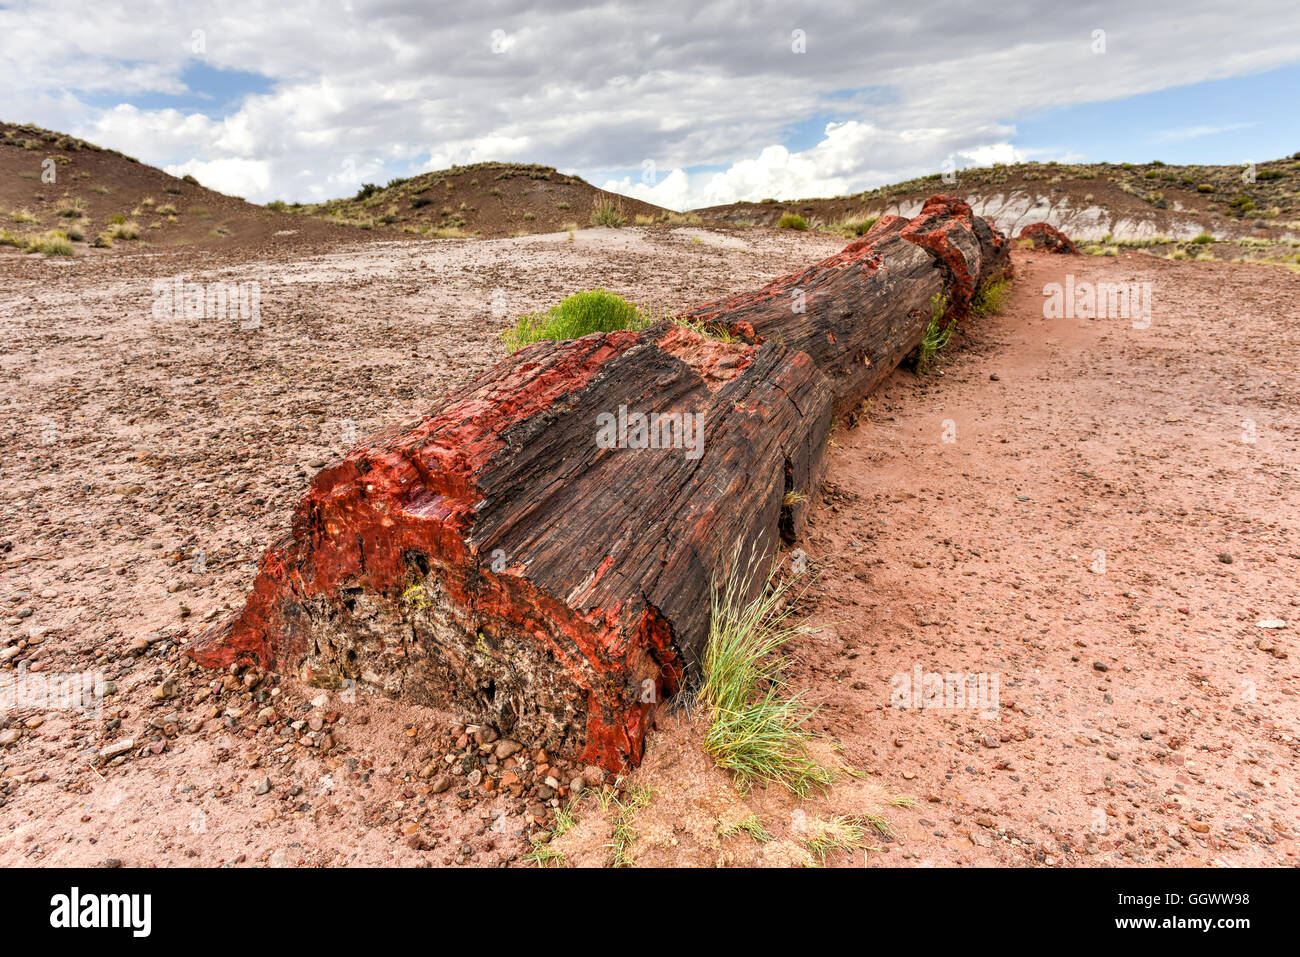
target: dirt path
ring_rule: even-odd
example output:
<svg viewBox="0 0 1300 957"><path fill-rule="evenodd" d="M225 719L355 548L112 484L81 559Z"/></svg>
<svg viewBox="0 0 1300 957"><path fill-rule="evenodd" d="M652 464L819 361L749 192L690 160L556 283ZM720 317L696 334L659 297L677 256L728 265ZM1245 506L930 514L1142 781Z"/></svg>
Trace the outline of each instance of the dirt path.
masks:
<svg viewBox="0 0 1300 957"><path fill-rule="evenodd" d="M938 377L893 376L858 429L840 433L828 476L835 489L806 549L822 576L812 621L824 631L802 654L801 685L828 691L825 729L845 743L847 756L886 785L922 801L903 822L902 858L932 864L1295 864L1297 860L1297 607L1300 603L1300 501L1297 497L1300 277L1264 267L1175 263L1145 257L1018 257L1019 277L1008 314L974 324ZM1124 319L1044 319L1044 284L1064 281L1067 270L1082 281L1151 282L1153 308L1149 329ZM999 681L991 718L978 707L893 707L891 694L910 695L916 672L984 676ZM1269 619L1287 620L1285 629L1260 628Z"/></svg>
<svg viewBox="0 0 1300 957"><path fill-rule="evenodd" d="M1297 522L1297 276L1261 267L1082 257L1024 262L1010 312L975 325L935 376L894 375L857 429L838 431L826 498L805 549L819 576L805 619L822 630L798 646L794 676L824 703L820 721L866 776L806 813L857 812L911 794L921 806L888 813L899 834L865 857L870 863L1294 863ZM189 632L241 600L257 558L285 524L310 475L359 435L406 417L495 358L494 334L516 313L596 285L671 309L768 279L840 248L837 238L750 233L595 231L506 241L374 244L301 258L241 258L184 252L54 264L0 255L0 386L6 453L0 464L0 691L36 677L94 672L113 685L102 712L13 706L0 721L0 864L500 864L519 860L530 836L548 828L576 770L549 755L510 750L427 709L189 670L178 654ZM634 780L658 791L638 820L643 863L790 863L803 804L769 791L738 799L697 751L697 727L668 718ZM1041 287L1069 269L1079 278L1151 280L1155 305L1148 330L1122 320L1043 319ZM183 274L200 282L260 282L261 328L153 317L151 280ZM960 709L893 709L890 677L917 669L998 677L995 719ZM755 812L778 840L759 848L717 841L717 824ZM478 787L454 772L472 750L492 752L493 772ZM1255 443L1242 443L1243 419L1255 422Z"/></svg>

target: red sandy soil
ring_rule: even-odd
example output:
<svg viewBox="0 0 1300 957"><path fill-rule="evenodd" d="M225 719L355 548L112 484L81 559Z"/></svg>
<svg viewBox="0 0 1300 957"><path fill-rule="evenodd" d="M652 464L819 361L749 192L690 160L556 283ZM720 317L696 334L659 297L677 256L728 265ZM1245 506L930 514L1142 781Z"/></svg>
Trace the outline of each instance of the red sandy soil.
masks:
<svg viewBox="0 0 1300 957"><path fill-rule="evenodd" d="M791 681L822 706L814 723L865 776L804 803L773 787L741 796L699 752L700 715L666 715L630 785L650 788L629 855L637 864L804 864L803 827L836 814L882 813L895 831L827 859L837 865L1295 865L1297 520L1297 276L1262 266L1016 253L1018 279L1006 314L972 322L926 379L896 372L856 427L837 430L824 497L804 548L817 578L799 613L816 631L792 645ZM189 252L62 262L0 257L0 311L9 347L0 360L6 423L0 533L0 686L27 675L99 670L118 686L99 714L16 707L0 722L0 864L495 865L521 861L530 837L547 831L577 769L526 750L490 765L479 786L454 773L475 734L426 709L263 678L255 685L190 668L179 653L197 624L240 602L262 549L281 532L311 473L343 450L343 419L363 434L405 417L492 360L509 317L595 285L674 309L773 277L838 249L834 237L750 232L602 230L505 241L376 243L312 255L196 256ZM254 336L229 323L152 319L149 279L183 272L199 281L261 281L263 324ZM1151 281L1154 305L1149 329L1118 319L1044 319L1042 286L1070 271L1080 280ZM891 676L923 671L989 674L1000 681L995 711L891 708ZM603 863L610 819L589 795L577 804L579 825L552 843L573 863ZM752 812L777 840L764 844L716 832ZM499 792L508 770L523 780L519 797ZM102 751L130 737L132 749L105 761ZM1253 420L1256 442L1242 442L1244 419ZM499 288L509 315L492 313Z"/></svg>

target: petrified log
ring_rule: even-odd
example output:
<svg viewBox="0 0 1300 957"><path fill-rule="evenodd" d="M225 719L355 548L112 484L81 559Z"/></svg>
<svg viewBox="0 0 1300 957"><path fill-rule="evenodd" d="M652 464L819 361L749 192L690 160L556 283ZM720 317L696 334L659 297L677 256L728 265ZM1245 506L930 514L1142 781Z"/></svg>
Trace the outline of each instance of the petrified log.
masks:
<svg viewBox="0 0 1300 957"><path fill-rule="evenodd" d="M755 290L736 294L694 308L684 316L712 328L723 328L744 341L759 343L774 340L809 354L834 383L836 416L855 411L869 392L919 344L930 318L934 296L945 296L947 309L964 316L977 285L1007 268L1010 253L1004 237L983 219L973 215L968 204L949 195L930 198L916 219L882 216L865 235L834 256Z"/></svg>
<svg viewBox="0 0 1300 957"><path fill-rule="evenodd" d="M961 314L978 283L1007 266L1006 241L958 200L935 196L914 220L887 216L838 255L761 289L704 306L689 314L706 327L732 329L744 342L723 343L672 323L526 347L433 407L421 420L386 429L316 476L296 511L292 532L267 552L243 612L200 636L188 653L210 667L255 662L328 687L348 682L494 724L502 732L611 769L640 761L644 734L657 703L677 689L707 640L710 585L736 558L761 563L800 534L819 488L832 413L851 410L921 339L936 295Z"/></svg>
<svg viewBox="0 0 1300 957"><path fill-rule="evenodd" d="M316 476L296 512L292 534L267 552L243 613L200 641L191 656L210 667L253 661L328 687L346 681L489 720L507 733L610 768L639 761L647 715L693 663L707 635L711 578L736 553L771 556L781 535L796 537L819 485L830 420L830 385L807 356L777 345L722 344L667 321L641 332L615 332L525 348L447 399L417 423L388 429Z"/></svg>
<svg viewBox="0 0 1300 957"><path fill-rule="evenodd" d="M1044 249L1047 253L1060 254L1078 254L1077 247L1067 236L1046 222L1037 222L1026 226L1021 230L1018 239L1030 241L1036 249Z"/></svg>

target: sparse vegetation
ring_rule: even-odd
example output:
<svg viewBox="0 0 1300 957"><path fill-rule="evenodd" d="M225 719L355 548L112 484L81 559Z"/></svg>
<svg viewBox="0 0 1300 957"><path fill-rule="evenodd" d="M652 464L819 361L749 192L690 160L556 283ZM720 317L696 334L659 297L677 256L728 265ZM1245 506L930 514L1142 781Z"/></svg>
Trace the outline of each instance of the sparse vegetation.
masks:
<svg viewBox="0 0 1300 957"><path fill-rule="evenodd" d="M743 833L749 835L755 842L764 843L773 840L772 836L763 826L756 814L751 813L746 817L738 821L723 825L719 830L719 837L726 838Z"/></svg>
<svg viewBox="0 0 1300 957"><path fill-rule="evenodd" d="M75 250L66 233L59 231L51 231L28 239L24 247L24 253L37 253L47 256L75 256Z"/></svg>
<svg viewBox="0 0 1300 957"><path fill-rule="evenodd" d="M601 226L617 228L623 226L626 222L626 217L621 206L613 200L601 199L594 205L589 222L594 226Z"/></svg>
<svg viewBox="0 0 1300 957"><path fill-rule="evenodd" d="M808 629L789 624L791 590L797 578L777 582L775 567L767 577L761 594L750 600L753 566L742 570L742 555L736 554L726 581L713 583L710 628L704 656L699 701L709 714L704 749L719 767L731 772L742 791L755 783L776 783L799 795L830 787L834 775L808 752L814 736L804 727L813 712L798 694L789 694L780 675L786 658L780 652L785 644Z"/></svg>
<svg viewBox="0 0 1300 957"><path fill-rule="evenodd" d="M871 216L859 218L848 218L837 221L828 225L827 230L851 239L862 236L869 231L872 225L877 221L878 217Z"/></svg>
<svg viewBox="0 0 1300 957"><path fill-rule="evenodd" d="M636 813L650 804L652 790L647 785L639 785L628 789L625 800L613 799L612 803L615 808L615 817L611 839L608 845L610 866L616 868L633 867L634 863L629 853L636 836L633 826Z"/></svg>
<svg viewBox="0 0 1300 957"><path fill-rule="evenodd" d="M973 296L970 310L972 315L977 318L981 318L1002 313L1006 308L1010 295L1010 280L1004 277L987 281L978 288Z"/></svg>
<svg viewBox="0 0 1300 957"><path fill-rule="evenodd" d="M945 296L937 294L930 299L931 315L921 342L913 356L913 367L916 374L923 375L928 372L935 356L949 343L956 326L956 315L945 324L943 320L947 310L947 300Z"/></svg>
<svg viewBox="0 0 1300 957"><path fill-rule="evenodd" d="M110 240L135 240L139 238L139 226L134 222L122 222L116 223L105 233Z"/></svg>
<svg viewBox="0 0 1300 957"><path fill-rule="evenodd" d="M504 334L503 338L511 351L541 340L564 341L593 333L642 328L650 321L633 305L614 293L601 289L574 293L545 312L525 314L519 318L516 328Z"/></svg>
<svg viewBox="0 0 1300 957"><path fill-rule="evenodd" d="M802 216L791 212L781 216L777 223L777 227L802 231L808 229L808 221Z"/></svg>

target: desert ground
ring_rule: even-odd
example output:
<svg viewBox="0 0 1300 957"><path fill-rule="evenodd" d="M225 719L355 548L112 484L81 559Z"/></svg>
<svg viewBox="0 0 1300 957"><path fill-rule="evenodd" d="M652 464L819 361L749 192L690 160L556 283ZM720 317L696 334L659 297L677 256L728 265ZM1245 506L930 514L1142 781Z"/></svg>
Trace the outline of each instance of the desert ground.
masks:
<svg viewBox="0 0 1300 957"><path fill-rule="evenodd" d="M841 425L805 551L812 581L796 611L809 632L790 646L789 680L818 708L813 725L848 772L828 794L799 798L775 787L742 793L699 750L699 717L685 700L662 714L641 769L601 785L592 771L418 706L315 689L275 675L208 673L181 657L186 642L225 611L239 607L264 548L281 534L310 477L366 433L407 418L502 356L499 334L517 315L598 285L667 312L761 283L839 250L842 237L793 230L623 227L494 239L344 241L324 232L292 247L154 249L62 260L0 251L4 456L0 464L0 690L90 671L104 694L99 709L11 707L0 718L0 865L287 866L634 864L898 866L1285 865L1297 864L1297 607L1300 602L1300 501L1297 497L1300 275L1269 265L1167 260L1137 252L1068 258L1015 249L1015 286L1004 313L966 324L928 377L896 370L855 426ZM1043 286L1074 279L1152 283L1152 320L1045 318ZM153 282L179 276L202 283L260 283L260 322L157 316ZM996 677L992 707L895 707L898 678L918 672ZM870 834L812 845L849 818L876 822Z"/></svg>

